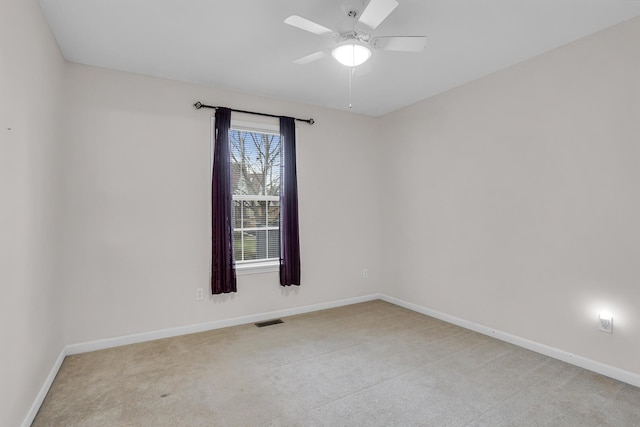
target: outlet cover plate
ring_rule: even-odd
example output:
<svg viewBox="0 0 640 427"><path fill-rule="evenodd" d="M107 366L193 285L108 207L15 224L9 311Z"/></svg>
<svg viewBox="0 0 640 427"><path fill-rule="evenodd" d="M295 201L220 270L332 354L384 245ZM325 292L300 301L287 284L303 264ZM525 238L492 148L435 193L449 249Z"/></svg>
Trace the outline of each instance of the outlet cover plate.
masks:
<svg viewBox="0 0 640 427"><path fill-rule="evenodd" d="M612 332L612 325L613 321L612 317L599 315L599 324L598 329L603 332L611 334Z"/></svg>

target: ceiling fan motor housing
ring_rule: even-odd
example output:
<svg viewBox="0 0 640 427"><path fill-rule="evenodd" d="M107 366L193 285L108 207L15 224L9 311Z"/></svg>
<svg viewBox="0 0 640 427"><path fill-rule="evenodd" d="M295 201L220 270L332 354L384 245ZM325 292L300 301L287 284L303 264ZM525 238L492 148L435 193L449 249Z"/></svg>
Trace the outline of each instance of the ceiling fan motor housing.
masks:
<svg viewBox="0 0 640 427"><path fill-rule="evenodd" d="M337 35L336 41L340 43L345 41L354 40L364 43L368 43L371 39L371 35L358 30L351 30L353 31L348 31Z"/></svg>

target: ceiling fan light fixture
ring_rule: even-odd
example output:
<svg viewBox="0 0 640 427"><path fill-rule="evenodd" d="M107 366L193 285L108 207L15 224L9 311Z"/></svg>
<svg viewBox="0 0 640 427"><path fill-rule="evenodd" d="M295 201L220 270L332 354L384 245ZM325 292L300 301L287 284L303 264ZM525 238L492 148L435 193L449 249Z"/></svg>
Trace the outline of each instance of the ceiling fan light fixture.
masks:
<svg viewBox="0 0 640 427"><path fill-rule="evenodd" d="M341 64L348 67L355 67L360 65L367 61L371 56L372 52L367 46L352 41L338 46L332 51L332 56Z"/></svg>

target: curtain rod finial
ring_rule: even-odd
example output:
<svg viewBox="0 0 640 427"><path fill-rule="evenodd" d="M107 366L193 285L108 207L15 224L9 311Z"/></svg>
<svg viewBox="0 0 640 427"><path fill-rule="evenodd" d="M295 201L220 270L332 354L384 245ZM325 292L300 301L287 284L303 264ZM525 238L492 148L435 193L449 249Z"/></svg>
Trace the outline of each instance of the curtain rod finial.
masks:
<svg viewBox="0 0 640 427"><path fill-rule="evenodd" d="M309 119L309 124L312 125L315 123L315 120L312 118Z"/></svg>
<svg viewBox="0 0 640 427"><path fill-rule="evenodd" d="M194 107L197 109L201 109L202 107L202 103L198 101L198 103L197 101L194 105Z"/></svg>

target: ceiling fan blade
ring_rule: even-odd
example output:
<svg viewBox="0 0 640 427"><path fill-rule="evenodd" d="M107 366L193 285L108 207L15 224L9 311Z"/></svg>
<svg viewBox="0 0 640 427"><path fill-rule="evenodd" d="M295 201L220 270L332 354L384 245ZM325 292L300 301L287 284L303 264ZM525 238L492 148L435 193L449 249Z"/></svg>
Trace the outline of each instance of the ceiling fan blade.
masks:
<svg viewBox="0 0 640 427"><path fill-rule="evenodd" d="M333 30L330 29L300 16L296 15L292 15L285 19L285 23L303 30L319 35L324 35L333 33Z"/></svg>
<svg viewBox="0 0 640 427"><path fill-rule="evenodd" d="M374 48L393 51L414 52L418 52L423 50L425 46L427 38L426 36L383 36L379 37L376 37L370 42Z"/></svg>
<svg viewBox="0 0 640 427"><path fill-rule="evenodd" d="M391 13L398 5L397 0L370 0L370 1L361 15L359 19L359 22L364 24L373 30L377 28Z"/></svg>
<svg viewBox="0 0 640 427"><path fill-rule="evenodd" d="M313 53L297 59L293 61L293 62L297 64L304 65L318 60L321 59L327 55L324 51L319 51L314 53Z"/></svg>

